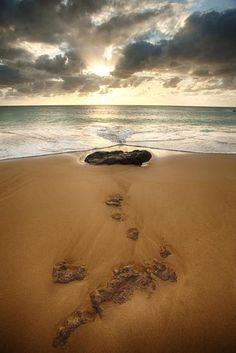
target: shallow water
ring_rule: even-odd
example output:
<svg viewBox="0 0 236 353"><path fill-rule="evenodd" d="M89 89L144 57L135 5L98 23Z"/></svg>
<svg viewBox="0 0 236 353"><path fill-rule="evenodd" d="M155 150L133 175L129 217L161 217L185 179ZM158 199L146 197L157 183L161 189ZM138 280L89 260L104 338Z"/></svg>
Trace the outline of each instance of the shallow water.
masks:
<svg viewBox="0 0 236 353"><path fill-rule="evenodd" d="M156 148L201 152L226 153L236 153L236 112L231 108L183 107L145 106L37 106L31 107L0 107L0 159L56 153L74 150L82 150L109 146L113 144L125 144Z"/></svg>

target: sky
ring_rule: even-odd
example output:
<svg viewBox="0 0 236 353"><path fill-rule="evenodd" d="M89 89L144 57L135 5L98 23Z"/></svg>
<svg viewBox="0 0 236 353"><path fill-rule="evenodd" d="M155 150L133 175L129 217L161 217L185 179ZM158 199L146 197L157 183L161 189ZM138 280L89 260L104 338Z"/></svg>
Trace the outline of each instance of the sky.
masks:
<svg viewBox="0 0 236 353"><path fill-rule="evenodd" d="M81 104L143 104L229 106L236 106L236 0L141 0L0 0L0 105Z"/></svg>

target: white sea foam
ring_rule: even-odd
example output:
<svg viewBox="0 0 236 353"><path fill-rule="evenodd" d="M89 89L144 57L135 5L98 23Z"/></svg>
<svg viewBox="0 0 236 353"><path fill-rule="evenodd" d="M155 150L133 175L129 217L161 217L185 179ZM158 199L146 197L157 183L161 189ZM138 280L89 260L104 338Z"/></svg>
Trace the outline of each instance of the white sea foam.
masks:
<svg viewBox="0 0 236 353"><path fill-rule="evenodd" d="M126 144L157 148L201 152L236 153L236 115L231 108L211 108L140 106L55 106L53 107L0 107L0 159L56 153L74 150L83 150L98 147L102 148L112 144Z"/></svg>

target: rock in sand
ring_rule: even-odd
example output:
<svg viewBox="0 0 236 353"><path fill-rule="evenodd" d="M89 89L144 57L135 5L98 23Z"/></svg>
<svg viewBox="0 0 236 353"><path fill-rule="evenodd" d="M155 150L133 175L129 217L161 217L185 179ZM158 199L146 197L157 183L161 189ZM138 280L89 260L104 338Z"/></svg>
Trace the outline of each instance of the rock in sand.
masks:
<svg viewBox="0 0 236 353"><path fill-rule="evenodd" d="M88 155L85 159L85 162L95 165L108 164L106 165L118 164L122 164L126 165L128 164L137 165L141 166L143 163L148 162L151 158L152 156L150 152L146 150L134 150L130 152L126 152L119 150L115 150L117 151L98 151Z"/></svg>

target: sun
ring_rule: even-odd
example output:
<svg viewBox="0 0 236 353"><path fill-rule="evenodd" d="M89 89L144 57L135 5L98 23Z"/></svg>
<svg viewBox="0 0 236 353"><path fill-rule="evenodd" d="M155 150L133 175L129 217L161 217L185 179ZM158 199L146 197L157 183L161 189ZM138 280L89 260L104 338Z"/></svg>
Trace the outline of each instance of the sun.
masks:
<svg viewBox="0 0 236 353"><path fill-rule="evenodd" d="M114 69L114 67L113 66L105 65L93 65L88 68L88 72L92 73L98 76L104 77L105 76L109 76L110 74Z"/></svg>

